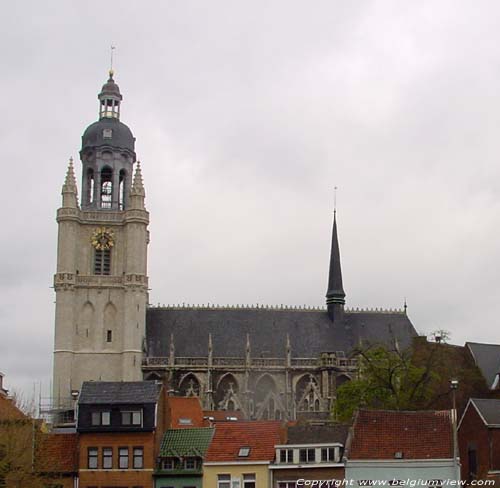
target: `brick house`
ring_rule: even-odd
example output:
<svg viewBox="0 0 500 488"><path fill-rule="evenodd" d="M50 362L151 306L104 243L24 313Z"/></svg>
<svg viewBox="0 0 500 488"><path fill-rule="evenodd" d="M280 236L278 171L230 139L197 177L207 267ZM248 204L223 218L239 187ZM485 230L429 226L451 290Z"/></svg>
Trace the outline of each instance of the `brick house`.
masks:
<svg viewBox="0 0 500 488"><path fill-rule="evenodd" d="M287 439L286 443L275 446L276 452L275 462L270 467L272 474L272 488L296 488L298 480L343 480L345 475L342 457L349 429L348 425L326 425L299 425L289 426L286 435Z"/></svg>
<svg viewBox="0 0 500 488"><path fill-rule="evenodd" d="M476 399L472 398L469 401L458 426L458 434L460 453L462 464L462 479L467 481L492 479L500 483L500 399Z"/></svg>
<svg viewBox="0 0 500 488"><path fill-rule="evenodd" d="M436 485L442 485L450 481L460 480L459 463L454 457L453 428L451 411L401 411L359 410L355 416L353 425L347 443L345 477L353 483L376 481L421 480L427 484L431 481Z"/></svg>
<svg viewBox="0 0 500 488"><path fill-rule="evenodd" d="M113 487L128 488L153 488L153 472L164 423L163 389L156 382L149 382L84 382L78 399L78 417L77 430L79 434L79 468L80 488L109 488Z"/></svg>
<svg viewBox="0 0 500 488"><path fill-rule="evenodd" d="M213 439L207 452L203 468L203 486L211 488L271 488L269 465L274 461L275 453L275 445L281 444L284 440L284 429L279 421L236 421L221 421L215 424L215 431Z"/></svg>
<svg viewBox="0 0 500 488"><path fill-rule="evenodd" d="M78 474L78 435L75 433L39 433L36 440L36 452L35 471L45 479L45 486L61 488L73 488L77 486Z"/></svg>

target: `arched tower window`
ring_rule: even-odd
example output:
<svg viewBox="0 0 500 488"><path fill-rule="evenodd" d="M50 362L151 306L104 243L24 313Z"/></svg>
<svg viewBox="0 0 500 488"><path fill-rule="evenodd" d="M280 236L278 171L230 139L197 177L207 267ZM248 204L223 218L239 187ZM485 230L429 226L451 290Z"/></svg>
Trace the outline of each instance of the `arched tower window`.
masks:
<svg viewBox="0 0 500 488"><path fill-rule="evenodd" d="M119 174L119 206L120 210L124 210L125 206L125 196L126 176L126 172L125 170L121 170Z"/></svg>
<svg viewBox="0 0 500 488"><path fill-rule="evenodd" d="M112 208L112 189L113 185L112 180L113 173L112 168L106 167L101 170L101 190L100 192L101 208Z"/></svg>
<svg viewBox="0 0 500 488"><path fill-rule="evenodd" d="M111 275L111 249L94 249L94 275Z"/></svg>
<svg viewBox="0 0 500 488"><path fill-rule="evenodd" d="M90 205L93 201L94 195L94 183L95 185L94 176L94 171L91 167L87 171L87 180L86 185L87 193L85 196L85 203Z"/></svg>

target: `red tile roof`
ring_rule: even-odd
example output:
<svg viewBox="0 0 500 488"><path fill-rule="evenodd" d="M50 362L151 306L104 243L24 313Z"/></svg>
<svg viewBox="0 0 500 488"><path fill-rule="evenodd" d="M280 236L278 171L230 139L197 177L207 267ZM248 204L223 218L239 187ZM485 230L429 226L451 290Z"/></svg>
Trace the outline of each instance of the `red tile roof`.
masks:
<svg viewBox="0 0 500 488"><path fill-rule="evenodd" d="M169 409L170 425L167 427L173 429L182 428L204 427L203 413L199 397L167 397L167 409ZM190 419L192 423L188 424L180 423L181 418L186 419Z"/></svg>
<svg viewBox="0 0 500 488"><path fill-rule="evenodd" d="M392 411L360 410L356 416L353 428L353 435L348 454L348 459L395 459L395 453L401 452L404 459L449 459L453 457L453 435L450 411Z"/></svg>
<svg viewBox="0 0 500 488"><path fill-rule="evenodd" d="M277 421L232 421L215 423L215 433L205 459L206 462L264 461L270 461L274 460L275 454L274 446L282 442L284 435L281 422ZM239 457L239 452L241 447L250 447L249 455L245 457Z"/></svg>
<svg viewBox="0 0 500 488"><path fill-rule="evenodd" d="M40 434L37 439L36 462L36 467L39 472L48 473L73 473L78 471L77 461L78 457L78 438L77 434Z"/></svg>
<svg viewBox="0 0 500 488"><path fill-rule="evenodd" d="M19 419L27 420L28 418L14 403L12 400L3 396L0 396L0 421L7 420L21 420Z"/></svg>

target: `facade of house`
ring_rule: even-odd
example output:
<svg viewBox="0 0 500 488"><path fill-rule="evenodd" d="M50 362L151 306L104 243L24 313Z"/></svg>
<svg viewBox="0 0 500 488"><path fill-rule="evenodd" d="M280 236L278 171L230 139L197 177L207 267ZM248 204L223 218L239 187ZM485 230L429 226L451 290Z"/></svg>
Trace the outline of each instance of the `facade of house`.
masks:
<svg viewBox="0 0 500 488"><path fill-rule="evenodd" d="M469 481L490 479L500 483L500 399L470 399L460 421L458 428L458 434L462 472L462 479Z"/></svg>
<svg viewBox="0 0 500 488"><path fill-rule="evenodd" d="M287 427L287 442L276 446L275 462L270 465L272 476L272 488L296 488L301 480L343 480L345 476L343 458L343 453L349 429L347 425L297 425Z"/></svg>
<svg viewBox="0 0 500 488"><path fill-rule="evenodd" d="M214 436L206 455L203 467L203 486L217 488L271 488L271 476L269 468L275 457L275 445L280 445L284 439L284 430L280 421L224 421L216 423Z"/></svg>
<svg viewBox="0 0 500 488"><path fill-rule="evenodd" d="M203 428L191 428L169 429L165 432L162 443L155 472L155 488L201 488L203 479L203 461L213 436L214 428L208 427Z"/></svg>
<svg viewBox="0 0 500 488"><path fill-rule="evenodd" d="M442 485L447 482L460 480L460 468L458 460L454 458L454 448L452 416L450 411L392 411L360 410L356 415L349 438L346 453L345 478L355 484L379 481L396 482L403 480L422 480L427 484Z"/></svg>
<svg viewBox="0 0 500 488"><path fill-rule="evenodd" d="M78 401L79 469L80 488L126 487L131 488L153 488L153 474L156 464L156 454L160 442L164 421L164 407L162 403L162 387L154 382L84 382Z"/></svg>
<svg viewBox="0 0 500 488"><path fill-rule="evenodd" d="M309 416L328 417L335 399L337 387L351 379L357 368L356 361L349 356L354 347L376 343L406 348L417 334L404 308L400 310L370 310L346 309L345 305L336 217L334 215L329 266L325 261L326 303L324 308L288 306L149 306L147 259L149 236L149 215L145 206L145 191L139 164L136 160L135 139L130 128L121 121L122 95L112 72L99 93L99 119L83 131L81 152L81 187L78 191L73 162L70 162L62 190L62 205L57 211L58 233L57 268L53 279L56 297L53 393L54 408L62 415L73 408L72 395L79 391L84 380L111 381L162 380L173 395L201 397L204 410L240 410L246 419L292 419Z"/></svg>

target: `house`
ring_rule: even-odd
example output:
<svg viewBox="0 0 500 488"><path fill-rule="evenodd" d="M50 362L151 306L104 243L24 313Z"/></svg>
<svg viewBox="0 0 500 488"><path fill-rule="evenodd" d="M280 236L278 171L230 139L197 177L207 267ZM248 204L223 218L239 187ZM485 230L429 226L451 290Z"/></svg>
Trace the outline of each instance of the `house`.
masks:
<svg viewBox="0 0 500 488"><path fill-rule="evenodd" d="M202 488L203 461L213 436L214 429L209 427L201 428L186 428L168 429L164 435L158 459L158 463L155 472L155 488L167 488Z"/></svg>
<svg viewBox="0 0 500 488"><path fill-rule="evenodd" d="M422 480L427 484L438 486L460 479L459 462L454 456L453 428L451 411L399 411L361 410L356 414L347 444L345 472L346 479L355 484L387 481L396 484L403 480Z"/></svg>
<svg viewBox="0 0 500 488"><path fill-rule="evenodd" d="M213 488L271 488L269 465L274 461L276 445L280 445L284 440L284 431L280 421L226 421L216 423L214 436L207 452L203 468L203 486Z"/></svg>
<svg viewBox="0 0 500 488"><path fill-rule="evenodd" d="M66 432L64 433L38 433L36 440L36 451L35 470L45 481L45 485L50 487L67 488L73 488L78 485L78 434Z"/></svg>
<svg viewBox="0 0 500 488"><path fill-rule="evenodd" d="M153 484L153 472L164 423L162 395L163 391L162 386L154 382L84 382L78 400L77 430L79 434L79 488L116 487L152 488Z"/></svg>
<svg viewBox="0 0 500 488"><path fill-rule="evenodd" d="M345 474L342 458L349 427L345 425L336 424L330 425L290 425L287 430L287 442L275 446L276 451L275 462L270 467L272 474L272 488L296 488L298 480L343 480Z"/></svg>
<svg viewBox="0 0 500 488"><path fill-rule="evenodd" d="M490 344L467 342L466 346L487 383L488 387L492 390L500 389L500 344Z"/></svg>
<svg viewBox="0 0 500 488"><path fill-rule="evenodd" d="M462 464L462 479L469 481L492 479L500 483L500 399L479 399L471 398L463 414L458 427L458 434L460 453Z"/></svg>
<svg viewBox="0 0 500 488"><path fill-rule="evenodd" d="M0 394L0 487L12 488L38 486L46 480L46 476L37 472L35 468L36 454L36 439L41 433L43 426L43 422L35 419L26 414L16 405L14 400L6 395Z"/></svg>

